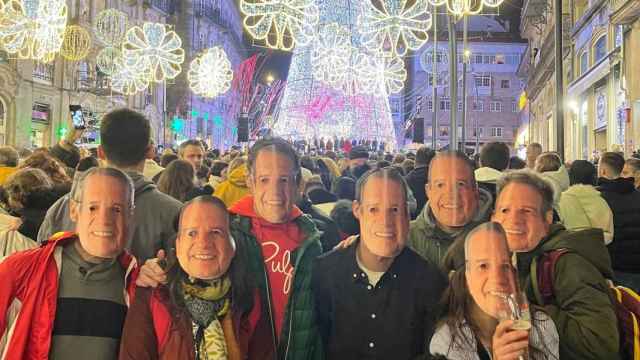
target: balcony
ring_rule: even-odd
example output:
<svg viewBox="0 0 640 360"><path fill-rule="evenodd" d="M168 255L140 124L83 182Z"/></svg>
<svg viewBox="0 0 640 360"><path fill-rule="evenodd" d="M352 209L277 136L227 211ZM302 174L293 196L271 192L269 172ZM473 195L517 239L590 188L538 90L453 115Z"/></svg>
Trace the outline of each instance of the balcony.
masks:
<svg viewBox="0 0 640 360"><path fill-rule="evenodd" d="M101 96L109 95L111 91L110 88L108 78L103 74L99 72L95 71L90 71L78 70L76 80L76 87L77 91L82 91L90 93Z"/></svg>
<svg viewBox="0 0 640 360"><path fill-rule="evenodd" d="M636 0L613 0L611 6L612 11L610 20L613 24L618 25L627 25L632 23L640 17L640 1Z"/></svg>
<svg viewBox="0 0 640 360"><path fill-rule="evenodd" d="M149 6L157 10L158 10L166 15L171 15L175 12L176 6L175 1L173 0L144 0L144 5Z"/></svg>

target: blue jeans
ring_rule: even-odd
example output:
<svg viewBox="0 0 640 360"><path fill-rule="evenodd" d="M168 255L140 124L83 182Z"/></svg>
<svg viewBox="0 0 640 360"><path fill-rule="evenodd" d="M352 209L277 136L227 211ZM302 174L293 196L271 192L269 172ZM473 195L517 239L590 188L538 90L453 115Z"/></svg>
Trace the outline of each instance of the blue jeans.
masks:
<svg viewBox="0 0 640 360"><path fill-rule="evenodd" d="M624 272L614 271L614 275L615 279L614 283L617 285L621 285L629 288L633 290L637 293L640 293L640 273L630 273Z"/></svg>

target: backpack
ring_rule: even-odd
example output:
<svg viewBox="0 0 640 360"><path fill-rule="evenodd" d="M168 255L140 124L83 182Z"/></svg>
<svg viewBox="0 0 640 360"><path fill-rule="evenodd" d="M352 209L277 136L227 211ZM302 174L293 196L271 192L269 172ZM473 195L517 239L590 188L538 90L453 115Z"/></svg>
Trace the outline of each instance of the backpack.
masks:
<svg viewBox="0 0 640 360"><path fill-rule="evenodd" d="M634 360L640 360L640 296L630 289L622 286L617 286L609 281L610 296L618 322L618 328L620 336L620 353L623 359ZM534 295L537 302L541 305L545 305L551 303L554 297L554 274L555 266L561 256L570 252L566 249L557 249L545 253L533 261L531 265L531 275Z"/></svg>

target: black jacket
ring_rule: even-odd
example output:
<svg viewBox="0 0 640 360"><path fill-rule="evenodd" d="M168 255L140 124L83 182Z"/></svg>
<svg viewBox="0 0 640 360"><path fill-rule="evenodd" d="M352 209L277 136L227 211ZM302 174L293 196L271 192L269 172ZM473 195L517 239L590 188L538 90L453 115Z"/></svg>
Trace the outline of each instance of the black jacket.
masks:
<svg viewBox="0 0 640 360"><path fill-rule="evenodd" d="M416 200L417 206L416 212L412 215L412 219L415 219L421 212L428 200L426 195L425 186L427 182L427 178L428 166L421 166L417 167L406 175L406 180Z"/></svg>
<svg viewBox="0 0 640 360"><path fill-rule="evenodd" d="M323 252L332 250L339 242L340 238L337 226L331 218L323 214L321 210L312 205L311 201L305 195L296 204L302 212L310 216L318 229L322 234L320 239Z"/></svg>
<svg viewBox="0 0 640 360"><path fill-rule="evenodd" d="M55 186L51 191L35 192L30 194L25 201L25 208L20 211L20 216L22 223L18 229L18 232L36 242L39 229L44 219L47 211L60 197L69 192L70 188L67 186Z"/></svg>
<svg viewBox="0 0 640 360"><path fill-rule="evenodd" d="M613 269L618 271L636 273L640 273L640 192L635 189L633 179L621 178L610 180L601 177L598 181L599 185L597 188L612 210L614 223L614 237L612 243L607 246L611 257L612 265Z"/></svg>
<svg viewBox="0 0 640 360"><path fill-rule="evenodd" d="M447 284L444 275L432 264L424 260L411 249L405 248L375 286L370 285L366 274L359 268L356 258L356 250L359 245L355 244L346 249L336 250L321 256L315 260L312 275L312 288L315 299L317 320L324 345L326 359L380 359L409 360L428 353L428 347L434 330L439 308L437 304Z"/></svg>

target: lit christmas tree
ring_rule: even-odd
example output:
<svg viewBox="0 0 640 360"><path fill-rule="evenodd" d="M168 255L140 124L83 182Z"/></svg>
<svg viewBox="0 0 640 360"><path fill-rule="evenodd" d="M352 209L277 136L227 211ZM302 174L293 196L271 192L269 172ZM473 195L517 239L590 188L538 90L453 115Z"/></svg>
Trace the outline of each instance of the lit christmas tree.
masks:
<svg viewBox="0 0 640 360"><path fill-rule="evenodd" d="M321 138L367 139L385 143L395 148L395 137L387 90L394 88L389 82L389 78L403 81L406 74L404 67L390 66L390 61L380 58L378 53L365 47L358 30L359 17L367 11L367 1L355 0L325 0L317 2L320 18L315 39L305 46L296 46L293 51L292 61L283 98L273 127L274 133L293 140ZM399 69L400 73L393 74L394 69Z"/></svg>

